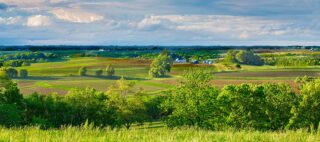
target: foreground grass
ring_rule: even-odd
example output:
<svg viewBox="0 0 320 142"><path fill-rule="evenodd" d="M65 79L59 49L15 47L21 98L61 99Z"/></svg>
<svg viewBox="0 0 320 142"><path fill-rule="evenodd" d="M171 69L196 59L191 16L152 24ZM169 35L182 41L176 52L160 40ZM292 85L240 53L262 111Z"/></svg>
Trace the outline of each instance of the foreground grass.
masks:
<svg viewBox="0 0 320 142"><path fill-rule="evenodd" d="M311 142L320 141L320 133L310 133L300 130L296 131L278 132L270 132L248 131L212 131L193 129L192 128L180 129L157 128L151 129L133 129L129 130L123 129L118 130L102 129L96 129L69 127L64 129L54 130L42 130L35 128L11 128L13 129L0 128L0 141L22 141L43 142L48 141L52 142L81 141L137 141L153 142L168 141L192 141L196 142L211 141L217 141L240 142L238 141L253 142L259 141L266 142L270 142L274 141L281 142Z"/></svg>

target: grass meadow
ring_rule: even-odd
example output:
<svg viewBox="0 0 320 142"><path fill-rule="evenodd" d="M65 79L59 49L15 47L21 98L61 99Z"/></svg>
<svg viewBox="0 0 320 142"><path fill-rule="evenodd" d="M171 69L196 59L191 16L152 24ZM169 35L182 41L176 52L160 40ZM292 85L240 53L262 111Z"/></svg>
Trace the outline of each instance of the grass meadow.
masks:
<svg viewBox="0 0 320 142"><path fill-rule="evenodd" d="M201 142L205 141L220 142L281 142L313 142L320 141L320 133L315 132L313 133L307 132L303 130L280 132L265 132L245 130L239 131L230 130L222 131L211 131L192 128L179 128L174 129L164 128L150 128L146 129L142 128L133 128L129 130L125 129L120 129L112 130L107 128L105 129L78 127L66 127L61 129L41 130L35 127L30 127L26 128L14 128L8 129L4 128L0 128L0 141L25 142L69 142L80 141L84 142L88 141L103 142L162 142Z"/></svg>

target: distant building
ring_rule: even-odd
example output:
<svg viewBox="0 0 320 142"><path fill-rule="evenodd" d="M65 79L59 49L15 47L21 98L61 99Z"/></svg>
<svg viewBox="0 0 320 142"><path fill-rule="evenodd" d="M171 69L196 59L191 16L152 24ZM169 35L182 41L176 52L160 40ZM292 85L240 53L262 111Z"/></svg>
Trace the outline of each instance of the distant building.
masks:
<svg viewBox="0 0 320 142"><path fill-rule="evenodd" d="M214 60L212 59L206 59L208 60L204 60L203 63L204 64L209 64L210 65L214 63Z"/></svg>
<svg viewBox="0 0 320 142"><path fill-rule="evenodd" d="M186 63L188 62L184 59L176 58L174 62L177 63Z"/></svg>
<svg viewBox="0 0 320 142"><path fill-rule="evenodd" d="M99 52L104 52L106 50L102 49L99 49Z"/></svg>
<svg viewBox="0 0 320 142"><path fill-rule="evenodd" d="M195 64L199 64L199 61L197 60L192 60L192 62L190 63Z"/></svg>

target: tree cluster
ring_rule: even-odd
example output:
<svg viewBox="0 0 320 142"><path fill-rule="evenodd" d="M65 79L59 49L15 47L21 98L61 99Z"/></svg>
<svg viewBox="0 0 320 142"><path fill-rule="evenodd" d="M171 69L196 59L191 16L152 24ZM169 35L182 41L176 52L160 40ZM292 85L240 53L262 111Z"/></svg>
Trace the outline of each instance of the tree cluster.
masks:
<svg viewBox="0 0 320 142"><path fill-rule="evenodd" d="M104 75L104 71L107 77L111 77L115 75L115 69L112 65L108 65L105 70L105 71L102 69L98 69L94 71L94 76L100 77ZM88 71L87 67L81 67L78 72L80 76L86 76L88 75Z"/></svg>
<svg viewBox="0 0 320 142"><path fill-rule="evenodd" d="M229 50L224 58L224 62L229 63L235 63L251 65L262 65L264 64L260 56L254 54L252 51L248 50Z"/></svg>
<svg viewBox="0 0 320 142"><path fill-rule="evenodd" d="M13 67L28 66L30 65L30 63L46 62L46 61L54 59L56 59L59 57L55 54L51 53L33 52L23 52L25 53L20 53L4 55L0 56L0 61L2 62L3 66L9 67Z"/></svg>
<svg viewBox="0 0 320 142"><path fill-rule="evenodd" d="M320 117L320 86L320 81L318 80L311 81L304 83L301 87L301 95L294 93L289 85L271 83L258 85L254 84L228 85L221 89L211 86L208 79L210 75L201 71L192 71L185 76L186 80L179 86L167 92L167 98L162 104L163 110L169 115L163 118L164 122L170 127L187 126L194 126L207 129L218 130L227 128L246 129L269 130L277 130L303 128L317 129L319 127Z"/></svg>
<svg viewBox="0 0 320 142"><path fill-rule="evenodd" d="M160 77L164 77L171 71L171 67L173 63L172 59L168 50L164 50L159 56L154 59L150 66L149 75L150 77L154 77L156 78Z"/></svg>
<svg viewBox="0 0 320 142"><path fill-rule="evenodd" d="M28 125L33 126L38 126L43 129L52 128L57 128L68 125L79 126L88 123L98 127L125 127L129 129L133 123L138 123L140 124L151 119L148 114L153 111L147 109L146 107L147 103L152 109L155 104L148 103L149 99L145 99L146 95L140 90L136 91L134 88L134 83L126 81L122 78L118 81L116 85L110 87L107 92L101 92L92 88L80 89L72 89L64 96L59 96L54 94L50 95L40 95L34 92L32 95L24 97L20 94L16 84L12 82L9 78L1 78L0 81L1 88L0 89L0 124L7 127Z"/></svg>

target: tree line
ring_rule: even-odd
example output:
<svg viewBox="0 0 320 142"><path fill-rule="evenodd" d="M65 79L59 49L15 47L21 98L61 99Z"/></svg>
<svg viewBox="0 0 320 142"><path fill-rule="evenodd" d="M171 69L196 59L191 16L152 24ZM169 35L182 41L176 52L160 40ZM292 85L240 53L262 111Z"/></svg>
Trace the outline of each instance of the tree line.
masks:
<svg viewBox="0 0 320 142"><path fill-rule="evenodd" d="M51 53L33 52L22 52L24 53L20 53L4 55L0 56L0 68L1 66L10 67L15 67L26 66L30 66L30 63L46 62L49 60L57 59L59 58L58 55Z"/></svg>
<svg viewBox="0 0 320 142"><path fill-rule="evenodd" d="M0 97L0 124L7 127L36 125L44 129L51 128L57 128L68 125L77 126L81 125L85 123L89 123L97 127L109 127L113 128L122 127L129 128L134 124L142 124L148 121L163 121L168 127L193 126L213 130L219 130L227 128L264 130L276 130L306 128L315 129L319 128L320 114L320 80L307 77L298 79L300 83L300 94L295 93L289 85L277 83L255 84L228 85L220 89L208 83L212 78L212 74L204 71L190 70L184 76L184 80L176 87L156 95L150 95L145 91L134 88L135 84L122 78L118 80L116 85L110 86L106 92L101 92L92 88L80 89L72 89L64 96L52 94L41 95L37 93L27 96L23 96L20 92L16 84L7 77L1 77L0 82L1 86Z"/></svg>

